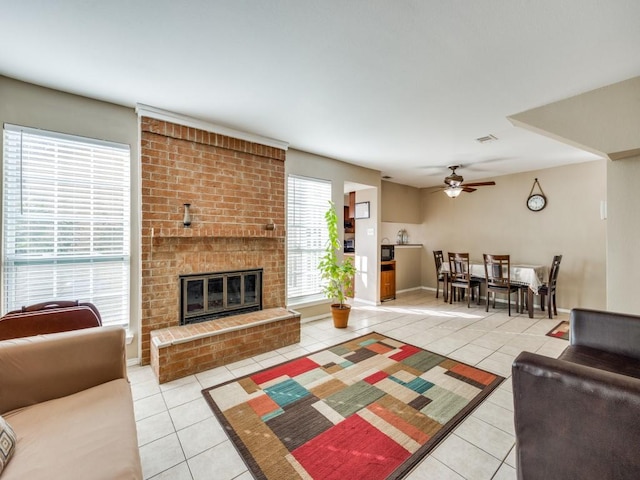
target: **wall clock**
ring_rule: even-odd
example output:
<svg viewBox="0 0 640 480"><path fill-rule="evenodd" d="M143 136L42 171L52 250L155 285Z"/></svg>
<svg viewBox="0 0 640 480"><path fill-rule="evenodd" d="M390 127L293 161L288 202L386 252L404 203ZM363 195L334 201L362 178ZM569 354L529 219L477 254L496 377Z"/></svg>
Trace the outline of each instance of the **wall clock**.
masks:
<svg viewBox="0 0 640 480"><path fill-rule="evenodd" d="M527 206L531 211L536 212L543 210L547 204L547 199L542 190L537 178L533 182L532 188L529 195L527 199ZM534 193L534 189L537 184L540 193Z"/></svg>

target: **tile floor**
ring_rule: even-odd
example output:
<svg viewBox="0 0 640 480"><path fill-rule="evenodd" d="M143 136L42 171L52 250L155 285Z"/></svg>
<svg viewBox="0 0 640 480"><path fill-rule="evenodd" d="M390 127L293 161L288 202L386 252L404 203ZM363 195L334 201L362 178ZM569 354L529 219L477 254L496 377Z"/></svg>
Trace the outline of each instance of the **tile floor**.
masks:
<svg viewBox="0 0 640 480"><path fill-rule="evenodd" d="M228 480L249 480L253 478L201 395L203 389L370 332L375 331L507 377L501 386L492 394L405 478L411 480L434 479L507 480L516 478L515 469L513 410L510 374L512 361L523 349L556 358L567 345L567 341L544 336L560 321L568 319L568 314L563 313L551 320L537 308L533 320L526 314L508 316L505 303L486 313L483 306L466 307L466 303L446 304L431 291L422 290L399 294L398 298L378 306L353 305L348 329L335 329L329 318L302 324L301 343L158 386L150 367L129 367L129 375L133 392L143 473L146 479L197 480L205 479Z"/></svg>

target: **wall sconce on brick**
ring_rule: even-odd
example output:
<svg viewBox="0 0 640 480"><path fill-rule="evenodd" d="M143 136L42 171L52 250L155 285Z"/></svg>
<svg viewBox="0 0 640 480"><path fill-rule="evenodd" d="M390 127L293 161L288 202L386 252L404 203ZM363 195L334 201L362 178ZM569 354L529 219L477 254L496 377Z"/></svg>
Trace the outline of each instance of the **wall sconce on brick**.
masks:
<svg viewBox="0 0 640 480"><path fill-rule="evenodd" d="M183 223L184 227L190 227L192 221L190 212L190 208L191 204L185 202L184 207L184 214Z"/></svg>

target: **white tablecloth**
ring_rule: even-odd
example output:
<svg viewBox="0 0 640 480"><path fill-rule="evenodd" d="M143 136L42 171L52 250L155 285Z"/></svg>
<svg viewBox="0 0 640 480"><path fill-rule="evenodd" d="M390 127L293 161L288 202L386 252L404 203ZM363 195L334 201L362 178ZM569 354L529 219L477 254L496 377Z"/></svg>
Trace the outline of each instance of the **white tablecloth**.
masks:
<svg viewBox="0 0 640 480"><path fill-rule="evenodd" d="M511 283L523 285L527 285L536 295L541 285L546 283L548 277L549 267L544 265L533 265L519 264L510 266L510 271ZM470 267L471 275L480 278L485 278L484 263L470 262ZM439 273L450 273L449 263L444 261Z"/></svg>

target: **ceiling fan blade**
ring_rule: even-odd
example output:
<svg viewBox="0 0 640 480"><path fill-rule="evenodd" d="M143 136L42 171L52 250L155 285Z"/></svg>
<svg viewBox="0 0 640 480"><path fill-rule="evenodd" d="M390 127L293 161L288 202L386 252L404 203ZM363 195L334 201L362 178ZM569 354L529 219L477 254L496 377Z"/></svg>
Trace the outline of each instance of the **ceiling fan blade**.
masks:
<svg viewBox="0 0 640 480"><path fill-rule="evenodd" d="M468 187L487 186L492 186L496 184L494 181L490 181L486 182L480 182L470 183L466 183L462 185L463 187L467 186Z"/></svg>
<svg viewBox="0 0 640 480"><path fill-rule="evenodd" d="M466 192L470 193L476 191L476 189L474 188L470 188L467 186L463 185L462 188L463 191Z"/></svg>

